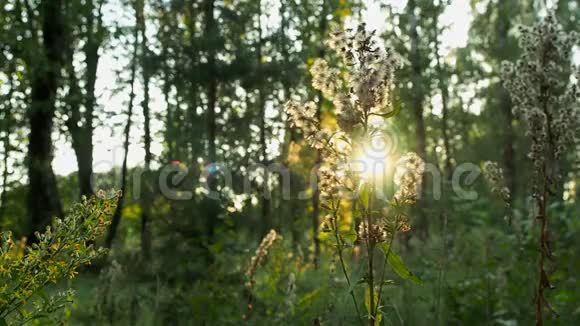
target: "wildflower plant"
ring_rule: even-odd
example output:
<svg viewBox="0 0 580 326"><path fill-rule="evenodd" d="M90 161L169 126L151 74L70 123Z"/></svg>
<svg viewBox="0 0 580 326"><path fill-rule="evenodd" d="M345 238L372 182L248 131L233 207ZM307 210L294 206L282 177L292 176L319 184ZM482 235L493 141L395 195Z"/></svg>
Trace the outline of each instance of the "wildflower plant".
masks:
<svg viewBox="0 0 580 326"><path fill-rule="evenodd" d="M317 59L311 67L313 87L321 92L334 105L338 127L334 130L321 124L317 110L320 103L310 102L303 104L288 102L285 109L295 127L300 129L311 146L319 151L324 164L318 170L318 187L322 208L327 212L320 226L321 234L333 240L338 259L360 322L363 322L354 288L359 282L349 271L344 252L358 245L366 247L367 261L364 281L366 289L364 302L367 310L368 324L379 325L382 318L381 293L385 278L386 264L390 264L398 275L411 281L420 282L404 265L401 258L392 251L393 241L397 232L407 232L411 229L406 208L415 203L419 196L424 164L420 157L413 153L405 155L397 165L394 182L399 187L393 199L387 200L377 188L377 177L365 177L370 167L377 174L384 173L383 169L376 172L374 164L382 165L387 156L373 155L372 160L357 160L361 154L376 154L372 144L384 138L385 119L395 116L397 111L392 108L392 89L395 70L401 65L393 49L378 47L373 32L368 32L363 24L354 29L333 32L326 44L340 57L343 66L339 68L333 67L324 59ZM345 220L344 207L345 201L355 201L355 217L361 220L357 227ZM375 252L380 248L385 253L382 269L376 267Z"/></svg>
<svg viewBox="0 0 580 326"><path fill-rule="evenodd" d="M118 195L110 196L101 191L94 197L82 201L74 206L71 213L63 219L55 219L52 225L48 227L44 233L36 233L37 242L26 247L25 241L15 241L10 232L2 232L0 242L0 325L13 325L24 324L30 321L42 318L50 319L51 315L71 300L72 294L71 290L52 296L46 296L45 289L52 283L56 283L63 278L75 278L78 268L89 263L104 253L105 249L94 247L94 241L104 233L116 206Z"/></svg>
<svg viewBox="0 0 580 326"><path fill-rule="evenodd" d="M538 271L538 278L535 299L537 325L543 325L543 309L546 308L556 314L545 298L544 292L545 288L552 288L545 264L547 260L553 257L549 244L548 217L549 198L555 194L554 189L563 184L559 166L566 153L572 149L576 141L576 134L578 127L578 100L580 93L578 86L580 71L577 67L575 82L569 82L568 72L571 65L572 47L579 44L579 35L575 32L566 33L557 21L554 12L549 12L544 18L533 26L520 26L519 31L519 44L523 51L521 58L516 63L504 62L502 69L504 84L511 96L515 115L523 121L526 127L526 134L530 141L529 157L533 164L533 196L538 214L536 218L540 225Z"/></svg>
<svg viewBox="0 0 580 326"><path fill-rule="evenodd" d="M248 301L247 304L247 313L243 315L243 320L248 320L250 317L253 310L253 304L254 298L253 291L255 283L255 275L258 270L264 263L268 255L268 253L275 241L283 239L276 231L272 229L262 240L251 259L245 273L247 280L245 284L245 288Z"/></svg>
<svg viewBox="0 0 580 326"><path fill-rule="evenodd" d="M503 201L506 213L505 220L511 224L511 212L510 214L511 207L510 202L511 194L510 190L507 185L505 180L503 170L497 162L487 161L483 163L483 169L484 176L488 183L491 191L500 199Z"/></svg>
<svg viewBox="0 0 580 326"><path fill-rule="evenodd" d="M273 245L276 240L281 239L281 237L276 231L272 229L262 240L258 248L257 248L254 256L252 256L250 263L245 273L248 280L246 284L247 288L253 288L254 278L255 274L260 266L262 265L268 254L269 248Z"/></svg>

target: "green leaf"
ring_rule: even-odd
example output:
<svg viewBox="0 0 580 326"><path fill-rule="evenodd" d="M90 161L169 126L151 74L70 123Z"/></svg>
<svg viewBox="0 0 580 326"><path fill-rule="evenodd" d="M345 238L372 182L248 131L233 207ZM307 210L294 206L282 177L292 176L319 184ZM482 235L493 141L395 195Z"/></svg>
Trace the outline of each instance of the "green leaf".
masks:
<svg viewBox="0 0 580 326"><path fill-rule="evenodd" d="M0 326L8 326L7 322L6 322L5 318L0 318Z"/></svg>
<svg viewBox="0 0 580 326"><path fill-rule="evenodd" d="M387 262L400 277L404 279L415 283L421 285L423 284L422 280L421 280L412 272L409 269L405 264L400 256L395 253L390 249L388 245L384 244L381 247L387 257Z"/></svg>
<svg viewBox="0 0 580 326"><path fill-rule="evenodd" d="M396 115L400 112L401 108L401 105L396 105L393 109L393 110L383 114L376 114L386 119L389 118L390 118Z"/></svg>

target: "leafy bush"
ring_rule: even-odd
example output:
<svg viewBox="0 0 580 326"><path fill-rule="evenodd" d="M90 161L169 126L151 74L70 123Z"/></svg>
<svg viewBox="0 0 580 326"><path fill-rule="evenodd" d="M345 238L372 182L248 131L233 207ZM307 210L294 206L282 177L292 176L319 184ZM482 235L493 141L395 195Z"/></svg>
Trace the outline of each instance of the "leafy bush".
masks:
<svg viewBox="0 0 580 326"><path fill-rule="evenodd" d="M45 294L46 287L62 279L76 277L78 268L89 263L104 253L105 249L95 247L94 243L105 231L116 206L117 200L117 195L109 197L103 192L99 192L96 197L85 199L80 203L74 206L71 213L63 219L55 219L52 226L47 227L46 232L36 234L37 241L26 247L26 239L19 241L14 240L10 232L3 232L1 236L0 257L0 302L0 324L23 324L32 320L41 319L51 319L54 312L63 307L66 303L71 301L72 291L67 291L51 296Z"/></svg>

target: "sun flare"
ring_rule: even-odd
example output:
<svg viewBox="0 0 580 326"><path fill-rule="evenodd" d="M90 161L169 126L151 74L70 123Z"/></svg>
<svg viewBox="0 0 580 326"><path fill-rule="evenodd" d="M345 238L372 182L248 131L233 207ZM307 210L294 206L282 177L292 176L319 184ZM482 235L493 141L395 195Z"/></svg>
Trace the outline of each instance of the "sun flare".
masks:
<svg viewBox="0 0 580 326"><path fill-rule="evenodd" d="M383 148L371 146L363 146L355 155L353 161L354 168L362 178L368 181L381 181L385 176L388 170L390 154Z"/></svg>

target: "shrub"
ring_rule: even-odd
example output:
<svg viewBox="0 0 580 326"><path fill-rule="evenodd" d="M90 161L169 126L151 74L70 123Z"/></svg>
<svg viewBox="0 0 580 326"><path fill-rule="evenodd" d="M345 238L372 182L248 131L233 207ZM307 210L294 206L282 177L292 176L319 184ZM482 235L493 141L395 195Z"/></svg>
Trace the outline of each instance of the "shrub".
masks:
<svg viewBox="0 0 580 326"><path fill-rule="evenodd" d="M52 225L48 227L44 233L36 233L37 242L27 247L26 240L20 241L14 240L10 232L1 232L0 257L0 324L23 324L30 321L45 318L51 320L53 314L71 300L72 291L70 290L51 296L45 294L46 287L62 279L76 277L78 268L89 263L104 253L105 249L95 247L94 243L105 231L116 206L118 195L109 197L103 192L99 192L96 196L90 199L85 199L80 203L74 206L71 213L63 219L55 219Z"/></svg>

